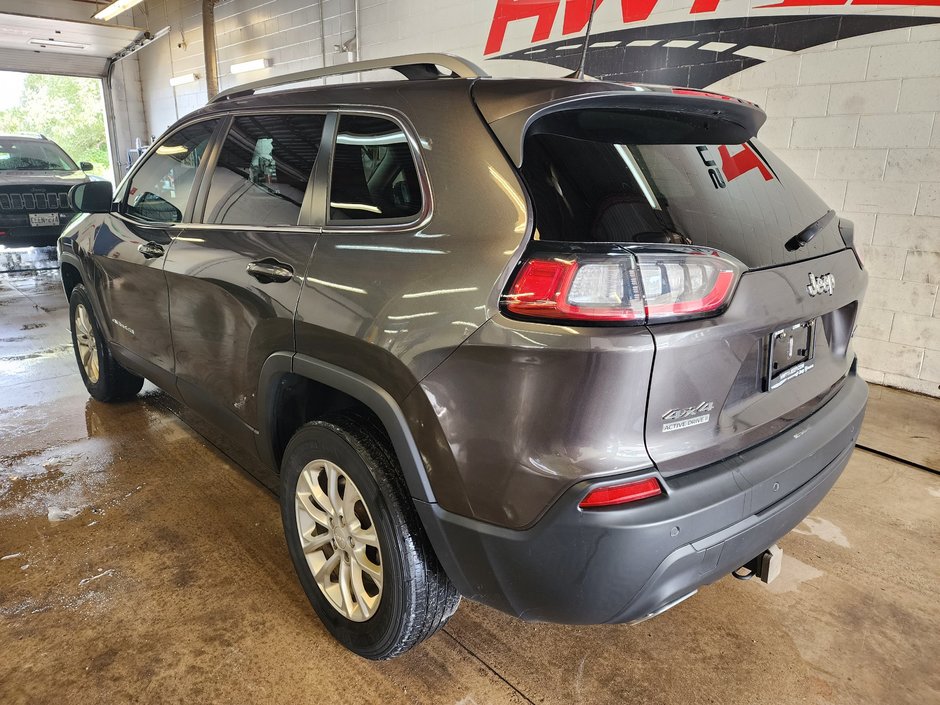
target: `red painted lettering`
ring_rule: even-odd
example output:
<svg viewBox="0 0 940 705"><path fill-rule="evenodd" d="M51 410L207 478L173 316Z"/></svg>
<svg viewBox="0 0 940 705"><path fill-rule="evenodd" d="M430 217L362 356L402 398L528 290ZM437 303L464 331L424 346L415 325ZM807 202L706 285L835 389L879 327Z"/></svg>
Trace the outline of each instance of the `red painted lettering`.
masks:
<svg viewBox="0 0 940 705"><path fill-rule="evenodd" d="M497 0L496 6L484 52L486 56L502 51L507 28L511 22L535 19L531 43L542 42L550 38L562 0ZM777 0L771 4L759 5L755 9L823 6L869 6L874 5L935 7L940 5L940 0ZM583 33L591 13L592 0L565 0L561 35L566 36ZM624 24L648 20L659 0L621 0L621 11ZM692 0L689 14L711 13L718 9L721 0ZM597 0L598 8L604 0Z"/></svg>
<svg viewBox="0 0 940 705"><path fill-rule="evenodd" d="M765 181L773 180L773 175L758 155L748 143L741 145L742 150L731 156L728 146L722 145L717 148L722 161L721 168L728 182L755 168L759 170Z"/></svg>
<svg viewBox="0 0 940 705"><path fill-rule="evenodd" d="M520 20L536 18L536 24L532 37L532 42L544 41L549 38L560 5L562 0L498 0L484 52L485 56L501 51L509 23ZM591 14L592 0L566 0L562 28L562 34L566 36L583 32ZM647 20L659 0L621 0L622 17L624 24ZM713 3L717 5L718 0L695 0L696 3ZM598 8L604 0L597 0Z"/></svg>
<svg viewBox="0 0 940 705"><path fill-rule="evenodd" d="M719 4L719 0L694 0L690 12L692 14L711 12L715 11Z"/></svg>
<svg viewBox="0 0 940 705"><path fill-rule="evenodd" d="M505 33L509 23L524 19L537 18L536 26L532 36L532 42L544 41L549 38L558 8L561 0L498 0L486 45L484 53L488 55L500 51L505 37Z"/></svg>

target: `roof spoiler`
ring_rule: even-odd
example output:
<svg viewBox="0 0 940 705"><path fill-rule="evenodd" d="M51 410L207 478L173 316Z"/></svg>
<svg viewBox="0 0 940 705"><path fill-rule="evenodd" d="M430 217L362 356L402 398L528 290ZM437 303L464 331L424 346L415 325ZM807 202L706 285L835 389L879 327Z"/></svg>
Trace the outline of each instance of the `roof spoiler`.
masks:
<svg viewBox="0 0 940 705"><path fill-rule="evenodd" d="M682 142L702 144L741 144L756 136L767 116L757 105L744 100L702 90L659 86L627 85L606 83L552 82L545 89L513 96L497 81L474 84L474 96L484 117L516 166L522 165L524 139L534 122L554 114L588 109L628 111L652 117L680 115L689 118L695 128L684 135Z"/></svg>

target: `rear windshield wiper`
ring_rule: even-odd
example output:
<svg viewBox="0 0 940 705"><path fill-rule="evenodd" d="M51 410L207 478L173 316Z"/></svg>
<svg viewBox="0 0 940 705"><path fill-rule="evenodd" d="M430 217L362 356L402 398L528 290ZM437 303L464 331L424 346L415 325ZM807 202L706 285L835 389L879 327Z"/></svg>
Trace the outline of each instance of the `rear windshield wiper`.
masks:
<svg viewBox="0 0 940 705"><path fill-rule="evenodd" d="M785 247L787 251L795 251L805 246L823 229L828 225L835 216L835 211L830 209L821 217L785 243Z"/></svg>

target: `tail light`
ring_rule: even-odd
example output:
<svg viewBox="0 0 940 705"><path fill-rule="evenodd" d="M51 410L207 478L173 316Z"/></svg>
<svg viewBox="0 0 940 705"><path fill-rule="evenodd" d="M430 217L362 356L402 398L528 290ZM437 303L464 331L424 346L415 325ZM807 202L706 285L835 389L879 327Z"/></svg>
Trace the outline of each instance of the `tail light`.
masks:
<svg viewBox="0 0 940 705"><path fill-rule="evenodd" d="M577 322L581 321L608 322L637 325L706 317L719 314L727 307L740 274L744 271L743 265L732 257L712 249L688 247L666 249L661 247L594 254L552 254L541 252L524 261L502 300L505 311L522 317Z"/></svg>

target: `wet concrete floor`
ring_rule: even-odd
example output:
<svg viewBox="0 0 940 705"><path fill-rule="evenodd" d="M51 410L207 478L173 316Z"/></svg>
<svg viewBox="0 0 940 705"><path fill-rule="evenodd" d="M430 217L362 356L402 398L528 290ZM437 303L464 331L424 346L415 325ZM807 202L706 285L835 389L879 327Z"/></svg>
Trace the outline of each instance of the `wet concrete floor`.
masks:
<svg viewBox="0 0 940 705"><path fill-rule="evenodd" d="M276 500L269 491L192 429L196 424L150 384L135 402L110 406L89 400L77 373L67 330L66 304L54 270L0 274L0 703L455 703L730 703L923 704L940 702L940 600L940 476L860 449L830 495L799 528L781 542L786 552L783 575L771 587L725 578L669 612L639 626L572 627L526 623L465 600L444 631L398 660L372 664L345 651L331 640L308 606L293 573L283 541ZM888 403L917 410L918 432L901 429L895 414L876 412L872 443L908 432L936 452L940 415L940 401L875 389L873 411Z"/></svg>

